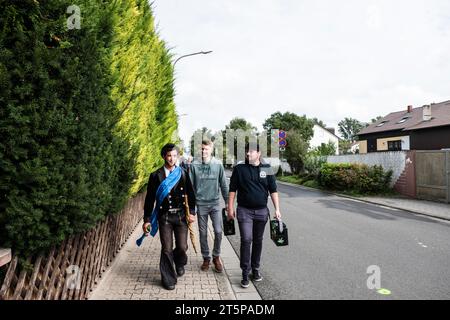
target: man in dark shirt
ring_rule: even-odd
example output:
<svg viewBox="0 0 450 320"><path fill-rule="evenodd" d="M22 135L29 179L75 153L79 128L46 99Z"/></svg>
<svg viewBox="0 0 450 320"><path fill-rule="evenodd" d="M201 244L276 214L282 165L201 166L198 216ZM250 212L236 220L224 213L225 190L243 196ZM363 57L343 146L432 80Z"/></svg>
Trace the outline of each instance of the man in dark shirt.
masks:
<svg viewBox="0 0 450 320"><path fill-rule="evenodd" d="M177 281L177 276L182 276L185 272L184 267L187 262L187 244L188 228L186 218L186 196L188 199L188 203L190 211L189 222L193 223L195 220L195 197L192 185L189 176L185 170L181 168L176 168L178 156L178 148L173 144L167 144L162 148L161 155L165 161L165 165L154 172L150 175L144 207L144 218L143 229L144 233L149 233L148 229L151 224L151 216L155 208L155 205L159 205L157 212L157 228L160 232L161 249L160 264L160 269L163 287L168 290L173 290ZM167 177L172 173L176 174L177 170L181 170L181 176L160 204L156 198L158 188L163 181ZM173 236L175 236L175 249L173 249Z"/></svg>
<svg viewBox="0 0 450 320"><path fill-rule="evenodd" d="M246 162L235 166L230 181L228 207L228 218L233 219L237 216L240 232L241 239L240 252L240 266L242 270L242 277L241 286L245 288L249 287L249 275L252 270L253 281L261 281L262 277L259 271L264 230L269 217L269 211L267 204L269 193L275 209L274 217L279 220L281 217L279 206L279 199L275 177L269 164L265 164L261 163L261 153L259 149L259 145L253 146L246 144ZM234 201L237 191L237 204L236 215L234 209Z"/></svg>

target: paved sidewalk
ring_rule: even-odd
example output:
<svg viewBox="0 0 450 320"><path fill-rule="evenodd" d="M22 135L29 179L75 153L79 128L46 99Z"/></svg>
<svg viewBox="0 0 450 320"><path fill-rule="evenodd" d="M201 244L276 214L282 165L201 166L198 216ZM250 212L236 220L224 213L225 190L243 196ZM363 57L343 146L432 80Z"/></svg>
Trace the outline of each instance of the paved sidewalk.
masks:
<svg viewBox="0 0 450 320"><path fill-rule="evenodd" d="M296 184L279 181L276 182L279 183L296 187L309 190L320 191L333 194L338 196L366 202L378 205L386 206L392 208L429 216L442 219L450 220L450 204L429 201L425 200L413 199L401 197L377 197L373 196L359 197L355 197L329 191L311 188Z"/></svg>
<svg viewBox="0 0 450 320"><path fill-rule="evenodd" d="M361 200L402 210L410 211L416 213L439 218L450 220L450 204L435 202L424 200L412 199L396 197L379 197L367 196L369 197L355 198L356 199Z"/></svg>
<svg viewBox="0 0 450 320"><path fill-rule="evenodd" d="M185 275L179 279L175 290L169 291L164 289L161 285L161 279L159 269L160 245L159 233L153 238L148 236L140 247L136 246L135 241L142 233L140 224L139 224L108 270L104 274L99 284L90 295L90 300L160 300L164 299L175 300L191 299L196 300L234 300L238 299L261 300L260 296L252 283L249 288L244 289L240 287L241 273L239 266L239 259L225 235L222 242L222 258L225 269L223 273L216 273L212 268L207 272L200 271L200 266L203 260L200 252L196 255L188 238L188 262ZM212 247L211 226L210 224L209 241L211 249ZM195 231L198 237L197 227Z"/></svg>

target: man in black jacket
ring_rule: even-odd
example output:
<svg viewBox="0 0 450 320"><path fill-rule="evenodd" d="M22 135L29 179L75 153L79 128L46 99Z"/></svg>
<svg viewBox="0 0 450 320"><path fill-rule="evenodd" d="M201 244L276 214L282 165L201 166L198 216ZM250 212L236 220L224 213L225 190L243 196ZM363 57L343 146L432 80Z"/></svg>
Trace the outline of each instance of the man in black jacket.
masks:
<svg viewBox="0 0 450 320"><path fill-rule="evenodd" d="M143 231L148 234L148 228L151 224L151 215L155 208L155 205L159 205L157 218L161 244L160 269L163 287L168 290L174 290L177 282L177 276L182 276L185 272L184 267L187 262L187 246L188 228L186 218L186 196L187 198L190 211L189 220L192 224L195 220L195 197L189 175L181 168L181 177L178 182L174 185L167 196L158 204L156 197L158 188L165 178L169 176L176 168L179 152L178 148L173 144L166 144L161 151L161 155L165 161L165 165L154 172L150 175L144 207L144 216ZM173 247L173 234L175 237L175 250Z"/></svg>

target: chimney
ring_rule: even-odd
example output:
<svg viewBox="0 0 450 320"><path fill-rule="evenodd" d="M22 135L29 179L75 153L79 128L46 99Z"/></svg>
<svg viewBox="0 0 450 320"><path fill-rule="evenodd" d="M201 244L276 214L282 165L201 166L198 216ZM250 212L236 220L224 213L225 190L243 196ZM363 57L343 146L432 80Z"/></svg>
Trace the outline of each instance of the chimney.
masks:
<svg viewBox="0 0 450 320"><path fill-rule="evenodd" d="M431 113L431 105L425 105L421 108L423 108L423 121L430 121L432 116Z"/></svg>
<svg viewBox="0 0 450 320"><path fill-rule="evenodd" d="M407 112L410 113L412 112L413 106L412 105L408 105L407 108Z"/></svg>

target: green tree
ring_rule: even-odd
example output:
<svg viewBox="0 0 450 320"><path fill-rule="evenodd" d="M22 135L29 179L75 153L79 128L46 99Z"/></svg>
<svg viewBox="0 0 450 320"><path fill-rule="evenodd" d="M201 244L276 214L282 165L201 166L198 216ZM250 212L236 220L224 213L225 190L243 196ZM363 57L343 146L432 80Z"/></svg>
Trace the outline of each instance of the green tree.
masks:
<svg viewBox="0 0 450 320"><path fill-rule="evenodd" d="M351 154L351 153L350 149L353 142L348 140L339 140L339 150L340 154Z"/></svg>
<svg viewBox="0 0 450 320"><path fill-rule="evenodd" d="M264 121L263 127L269 134L271 129L278 129L287 131L294 130L299 134L300 134L304 141L308 141L312 138L313 134L314 121L309 119L304 115L299 117L296 113L287 112L283 113L279 112L274 112L276 113L271 114L269 118Z"/></svg>
<svg viewBox="0 0 450 320"><path fill-rule="evenodd" d="M377 116L377 117L371 119L371 124L375 123L384 117L380 116ZM367 125L369 125L368 123Z"/></svg>
<svg viewBox="0 0 450 320"><path fill-rule="evenodd" d="M257 130L257 128L251 124L252 123L246 121L245 119L237 117L236 117L232 119L228 125L226 125L225 129L229 129L236 130L240 129L244 131L249 131L256 134Z"/></svg>
<svg viewBox="0 0 450 320"><path fill-rule="evenodd" d="M301 133L295 130L291 130L287 132L287 137L286 142L287 140L288 147L284 153L284 157L289 164L293 173L296 174L300 173L303 170L305 158L308 151L309 145L307 141L306 142Z"/></svg>
<svg viewBox="0 0 450 320"><path fill-rule="evenodd" d="M314 124L318 125L324 128L326 128L326 124L321 120L320 120L317 118L313 118L312 120Z"/></svg>
<svg viewBox="0 0 450 320"><path fill-rule="evenodd" d="M357 135L359 131L365 127L364 123L352 118L345 118L345 119L341 121L338 123L339 131L342 136L344 140L355 141L356 135Z"/></svg>
<svg viewBox="0 0 450 320"><path fill-rule="evenodd" d="M314 148L310 153L311 153L317 156L324 156L335 155L336 153L336 144L330 141L327 143L321 143L321 145Z"/></svg>

